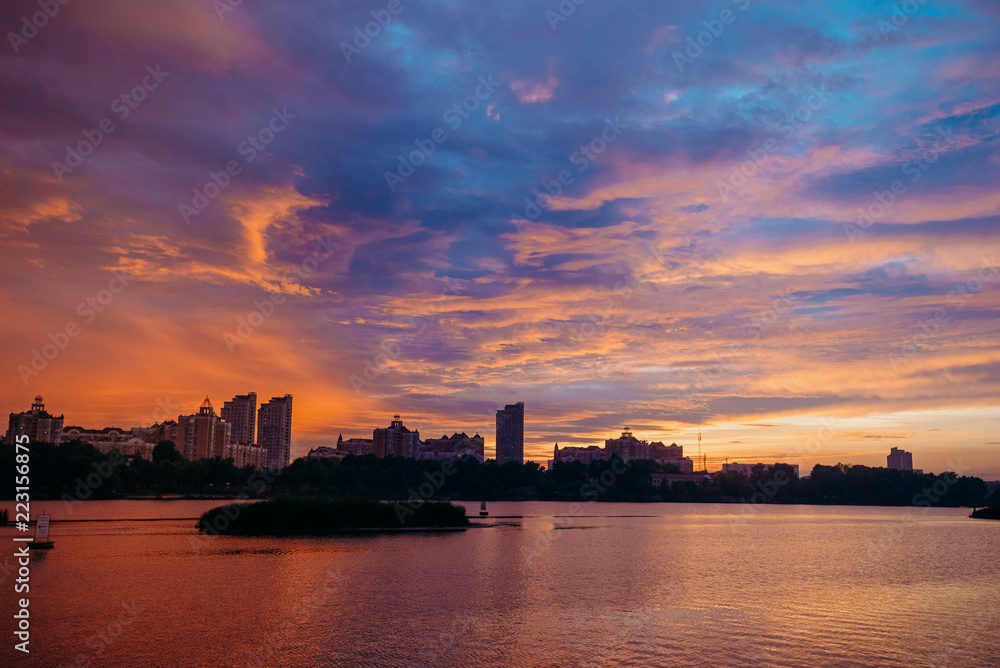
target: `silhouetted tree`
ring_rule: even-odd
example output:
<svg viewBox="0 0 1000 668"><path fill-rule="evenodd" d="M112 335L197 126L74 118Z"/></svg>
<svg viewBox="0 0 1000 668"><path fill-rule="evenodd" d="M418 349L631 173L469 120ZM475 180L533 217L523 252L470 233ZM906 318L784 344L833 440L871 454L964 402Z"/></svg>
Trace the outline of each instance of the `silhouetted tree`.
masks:
<svg viewBox="0 0 1000 668"><path fill-rule="evenodd" d="M181 460L183 457L176 447L173 441L167 440L160 440L154 448L152 454L153 463L174 462Z"/></svg>

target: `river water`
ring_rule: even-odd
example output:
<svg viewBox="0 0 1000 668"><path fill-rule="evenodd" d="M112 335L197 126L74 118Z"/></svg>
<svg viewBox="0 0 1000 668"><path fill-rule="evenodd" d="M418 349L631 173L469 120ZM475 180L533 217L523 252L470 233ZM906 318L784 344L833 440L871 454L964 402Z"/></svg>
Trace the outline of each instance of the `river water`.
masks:
<svg viewBox="0 0 1000 668"><path fill-rule="evenodd" d="M968 519L968 509L652 504L491 503L481 526L459 532L281 539L202 536L191 520L220 502L175 501L90 501L69 509L59 502L35 503L32 510L51 510L54 550L33 555L30 568L31 655L14 652L15 568L12 527L0 528L0 612L5 620L0 665L61 666L833 666L1000 666L1000 522ZM466 503L470 516L478 516L479 503Z"/></svg>

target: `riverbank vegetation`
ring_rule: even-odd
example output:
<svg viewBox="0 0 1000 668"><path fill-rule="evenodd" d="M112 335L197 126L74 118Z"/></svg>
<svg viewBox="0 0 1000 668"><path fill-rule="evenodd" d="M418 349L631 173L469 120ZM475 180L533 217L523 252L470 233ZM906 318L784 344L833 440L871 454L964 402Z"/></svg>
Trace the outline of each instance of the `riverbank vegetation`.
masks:
<svg viewBox="0 0 1000 668"><path fill-rule="evenodd" d="M220 458L187 461L168 440L157 446L150 461L113 452L104 456L89 444L73 441L56 445L35 442L31 446L32 498L73 500L176 496L232 498L286 495L405 500L417 499L607 501L728 502L916 506L1000 506L1000 489L987 499L986 484L979 478L945 473L934 475L855 465L814 466L809 477L798 479L790 466L756 467L749 476L737 472L715 473L706 478L654 483L655 474L676 473L678 469L648 460L580 462L559 462L547 471L534 462L483 463L472 457L446 461L364 457L297 459L283 471L257 471ZM0 479L14 479L13 445L0 447ZM1 493L11 498L13 486Z"/></svg>
<svg viewBox="0 0 1000 668"><path fill-rule="evenodd" d="M372 495L376 498L422 498L506 500L625 501L792 503L833 505L942 506L983 506L988 491L982 479L948 473L933 475L855 465L815 466L809 478L799 479L790 466L758 467L748 476L736 471L716 473L705 479L653 484L653 474L677 472L674 468L662 467L650 460L617 460L593 462L588 466L578 462L557 463L547 471L532 463L481 463L470 456L457 462L422 461L393 458L380 459L372 456L296 460L275 479L274 488L289 493L329 492Z"/></svg>
<svg viewBox="0 0 1000 668"><path fill-rule="evenodd" d="M32 499L69 499L74 500L152 497L161 495L184 496L236 496L240 494L253 495L263 493L273 477L256 471L251 467L236 467L232 461L219 458L188 461L177 451L173 443L154 449L152 461L136 457L127 457L115 451L105 455L88 443L75 440L55 445L50 443L34 442L30 444L30 463ZM14 480L14 446L0 445L0 476ZM0 489L0 498L13 498L13 485Z"/></svg>
<svg viewBox="0 0 1000 668"><path fill-rule="evenodd" d="M215 508L203 514L198 523L198 528L208 533L219 534L259 536L264 535L330 535L361 530L382 530L463 528L470 525L464 507L447 502L425 502L412 509L401 504L376 501L294 497L280 497L249 504L231 504Z"/></svg>

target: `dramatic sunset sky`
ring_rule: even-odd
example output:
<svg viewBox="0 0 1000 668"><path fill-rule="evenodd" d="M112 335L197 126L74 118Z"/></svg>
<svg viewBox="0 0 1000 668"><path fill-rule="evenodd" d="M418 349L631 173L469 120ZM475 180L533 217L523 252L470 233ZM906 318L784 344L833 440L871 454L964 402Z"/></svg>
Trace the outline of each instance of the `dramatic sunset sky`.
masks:
<svg viewBox="0 0 1000 668"><path fill-rule="evenodd" d="M3 372L0 411L26 411L36 393L69 425L129 427L194 412L207 394L217 407L237 393L294 394L293 455L386 425L394 412L425 437L478 430L492 456L495 409L520 400L526 403L526 457L544 462L553 446L601 444L627 424L639 437L678 443L694 455L700 427L711 470L723 461L790 461L808 471L816 462L883 465L891 445L910 450L916 467L1000 478L1000 4L991 0L928 2L719 0L674 3L591 0L535 2L409 1L280 2L73 0L42 22L38 2L5 2L0 16L0 248Z"/></svg>

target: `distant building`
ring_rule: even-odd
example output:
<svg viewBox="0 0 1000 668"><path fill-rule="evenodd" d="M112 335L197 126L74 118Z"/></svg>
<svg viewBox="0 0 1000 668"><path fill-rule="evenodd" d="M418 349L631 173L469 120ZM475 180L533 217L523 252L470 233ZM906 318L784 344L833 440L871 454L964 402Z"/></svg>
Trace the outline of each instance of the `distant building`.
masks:
<svg viewBox="0 0 1000 668"><path fill-rule="evenodd" d="M890 469L908 471L913 471L912 458L912 453L893 447L887 457L887 467Z"/></svg>
<svg viewBox="0 0 1000 668"><path fill-rule="evenodd" d="M63 428L63 441L78 440L90 444L103 454L108 454L114 449L127 456L138 456L144 459L151 460L155 443L149 442L143 429L139 428L125 429L113 427L98 429L87 429L76 426L71 426Z"/></svg>
<svg viewBox="0 0 1000 668"><path fill-rule="evenodd" d="M661 442L652 442L650 445L650 458L655 459L676 459L683 458L683 447L673 443L669 446L665 445Z"/></svg>
<svg viewBox="0 0 1000 668"><path fill-rule="evenodd" d="M255 468L263 468L267 465L266 450L263 445L256 442L257 396L253 391L245 395L236 395L232 400L224 402L220 417L229 425L229 441L226 447L226 458L233 458L235 466L240 467L249 465Z"/></svg>
<svg viewBox="0 0 1000 668"><path fill-rule="evenodd" d="M553 460L548 461L550 470L556 462L569 462L578 461L588 467L592 461L602 461L607 459L607 452L599 446L593 445L585 447L579 447L571 446L560 448L557 442L554 447L553 456Z"/></svg>
<svg viewBox="0 0 1000 668"><path fill-rule="evenodd" d="M660 442L651 443L636 438L626 426L618 439L607 439L603 449L598 446L559 448L556 443L550 466L556 462L565 461L579 461L587 465L594 461L608 460L617 453L625 462L631 459L650 459L661 465L675 465L681 473L693 473L693 463L691 459L683 456L683 447L673 443L669 447Z"/></svg>
<svg viewBox="0 0 1000 668"><path fill-rule="evenodd" d="M230 442L229 425L216 414L210 401L207 396L196 415L178 416L178 435L181 443L174 443L187 460L193 460L218 457L226 458L226 447Z"/></svg>
<svg viewBox="0 0 1000 668"><path fill-rule="evenodd" d="M349 453L343 450L332 448L325 446L320 446L309 451L306 458L312 458L316 459L325 458L335 458L342 459L348 455Z"/></svg>
<svg viewBox="0 0 1000 668"><path fill-rule="evenodd" d="M416 455L418 459L458 459L467 455L476 457L480 462L484 461L484 438L477 433L471 437L464 433L454 433L451 437L444 435L439 439L428 439L423 441Z"/></svg>
<svg viewBox="0 0 1000 668"><path fill-rule="evenodd" d="M341 435L338 438L336 449L345 453L357 456L364 456L370 454L375 454L375 445L373 439L353 438L346 440L346 442Z"/></svg>
<svg viewBox="0 0 1000 668"><path fill-rule="evenodd" d="M47 442L59 444L62 438L64 415L55 417L45 410L42 395L37 395L28 412L9 413L9 424L5 439L6 444L14 444L16 437L27 435L31 443L40 442Z"/></svg>
<svg viewBox="0 0 1000 668"><path fill-rule="evenodd" d="M699 483L711 480L711 475L704 473L681 473L677 474L667 473L653 473L651 475L653 486L659 488L665 483L667 487L679 482L694 482Z"/></svg>
<svg viewBox="0 0 1000 668"><path fill-rule="evenodd" d="M498 465L510 461L523 462L524 432L524 402L518 402L512 405L506 405L505 408L496 412L496 442L495 455Z"/></svg>
<svg viewBox="0 0 1000 668"><path fill-rule="evenodd" d="M246 443L230 443L226 445L224 457L233 459L234 465L241 468L248 465L258 469L266 468L266 452L264 448L258 444Z"/></svg>
<svg viewBox="0 0 1000 668"><path fill-rule="evenodd" d="M484 462L484 438L477 433L471 437L464 433L455 433L451 436L444 435L439 439L431 439L421 441L419 431L407 428L397 413L388 427L373 429L373 439L353 438L345 440L341 434L338 438L336 451L343 454L334 456L345 456L349 454L360 456L374 454L380 458L390 456L419 459L457 459L467 455L473 456ZM318 457L327 456L320 447L318 454L308 456Z"/></svg>
<svg viewBox="0 0 1000 668"><path fill-rule="evenodd" d="M292 408L292 395L287 394L283 397L274 397L268 402L262 403L258 411L257 444L263 447L266 453L266 468L274 470L287 467L290 461Z"/></svg>
<svg viewBox="0 0 1000 668"><path fill-rule="evenodd" d="M609 457L614 454L619 454L623 461L628 461L631 459L650 459L650 447L648 442L644 440L640 440L634 437L628 426L625 426L619 438L615 439L607 439L605 442L605 449Z"/></svg>
<svg viewBox="0 0 1000 668"><path fill-rule="evenodd" d="M381 458L388 456L411 458L416 457L419 450L420 439L418 430L412 431L403 425L400 416L396 413L388 428L376 428L373 432L373 440L376 455Z"/></svg>
<svg viewBox="0 0 1000 668"><path fill-rule="evenodd" d="M649 447L649 458L661 465L672 465L677 467L682 474L691 474L694 470L692 458L683 456L683 447L673 443L669 446L665 445L661 442L652 442Z"/></svg>
<svg viewBox="0 0 1000 668"><path fill-rule="evenodd" d="M116 450L127 456L137 456L152 461L152 452L160 441L172 441L184 458L193 459L219 457L233 459L236 466L241 467L249 465L259 468L264 467L263 449L251 444L236 444L224 442L229 432L227 423L216 416L207 397L197 415L179 416L178 421L167 421L147 427L88 429L76 426L64 427L63 432L63 441L77 439L92 445L104 455Z"/></svg>
<svg viewBox="0 0 1000 668"><path fill-rule="evenodd" d="M149 427L133 427L131 431L133 435L137 435L143 438L149 443L155 445L164 440L173 442L180 452L182 449L182 444L179 425L177 421L169 420L162 423L155 423Z"/></svg>
<svg viewBox="0 0 1000 668"><path fill-rule="evenodd" d="M761 463L753 464L735 463L725 463L722 467L722 472L738 471L749 477L751 477L754 466L762 466L764 471L769 471L777 464L765 464ZM795 477L799 478L799 465L795 464L784 464L784 466L790 466L794 471Z"/></svg>
<svg viewBox="0 0 1000 668"><path fill-rule="evenodd" d="M224 402L223 406L220 412L221 418L230 425L230 442L234 444L251 444L256 443L256 437L257 396L253 391L245 395L236 395L232 400Z"/></svg>

